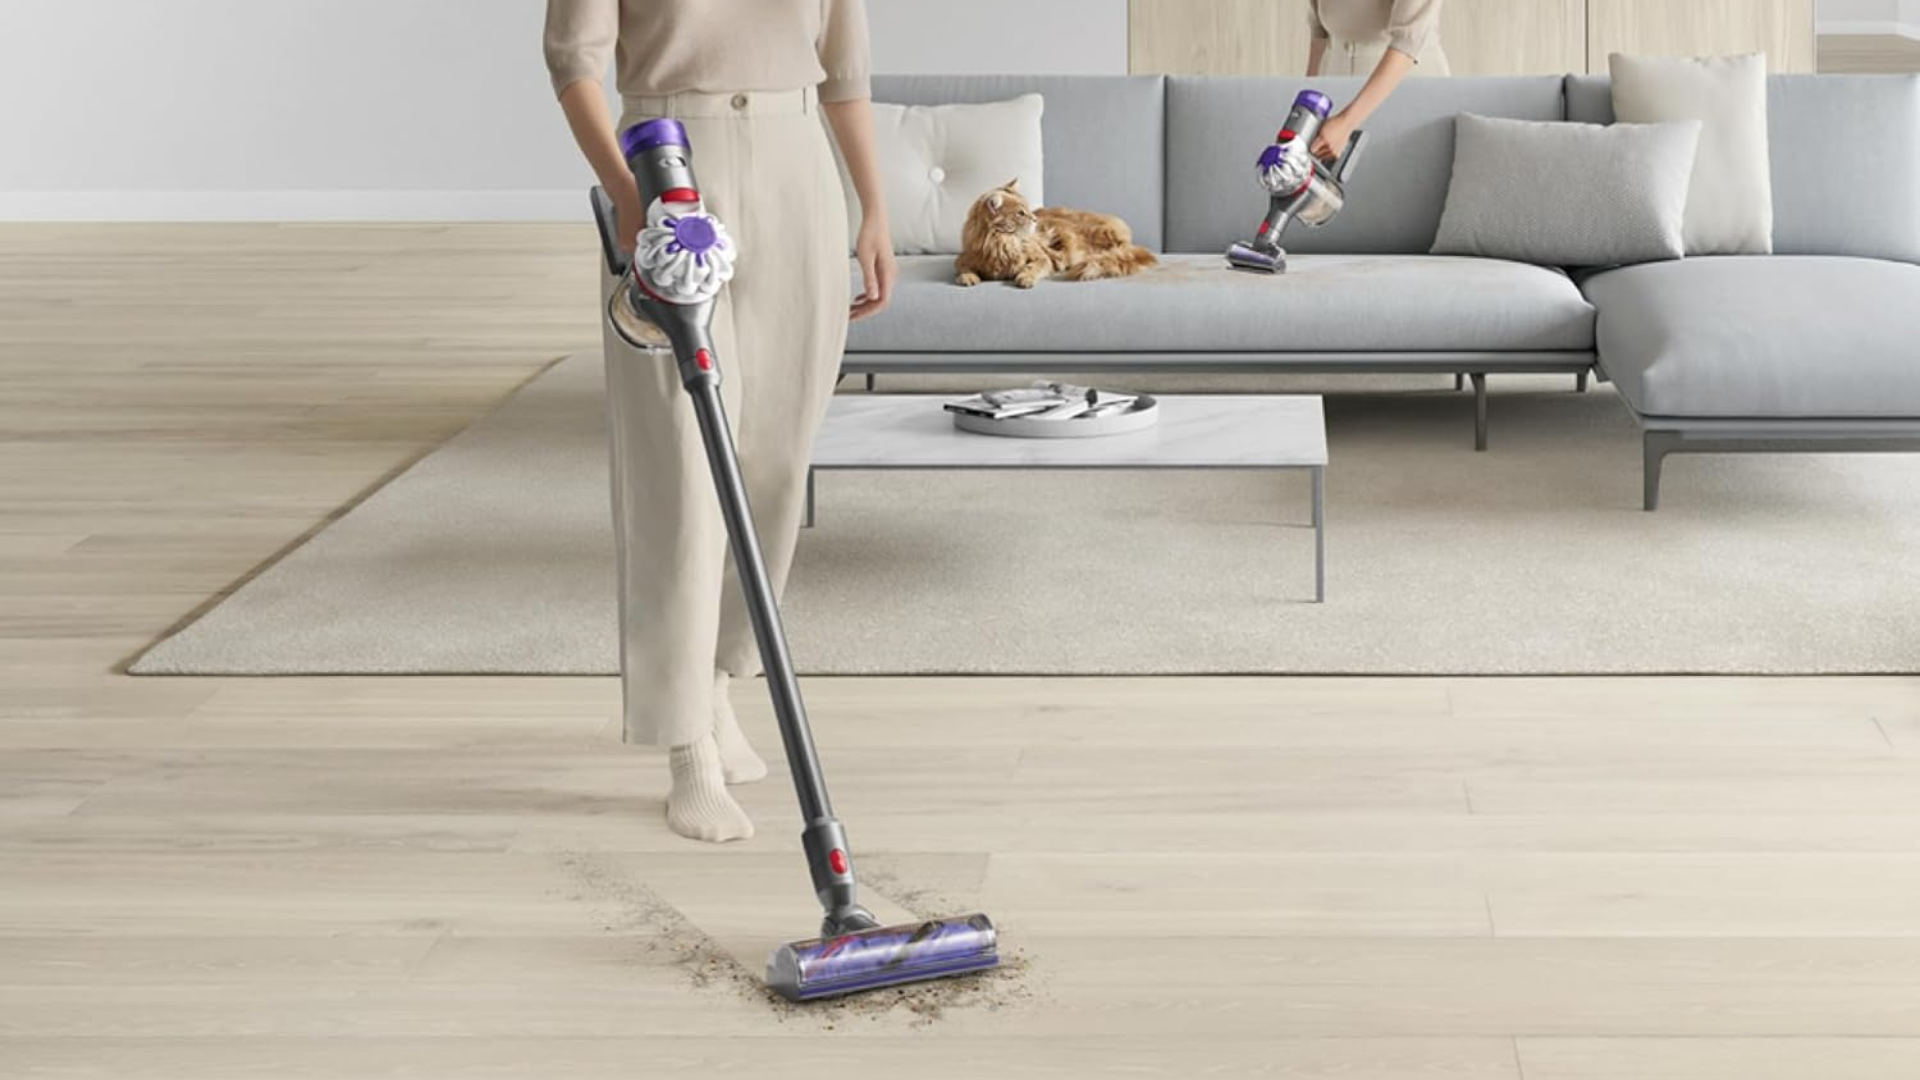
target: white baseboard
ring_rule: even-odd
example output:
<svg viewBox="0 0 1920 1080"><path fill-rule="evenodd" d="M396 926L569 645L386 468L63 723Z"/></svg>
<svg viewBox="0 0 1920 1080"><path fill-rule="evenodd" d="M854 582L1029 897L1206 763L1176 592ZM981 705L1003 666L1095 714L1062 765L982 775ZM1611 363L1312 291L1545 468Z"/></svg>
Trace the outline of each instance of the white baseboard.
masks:
<svg viewBox="0 0 1920 1080"><path fill-rule="evenodd" d="M1822 20L1817 25L1817 33L1822 36L1896 36L1920 41L1920 25L1891 20Z"/></svg>
<svg viewBox="0 0 1920 1080"><path fill-rule="evenodd" d="M577 190L480 191L250 191L0 192L0 221L33 222L343 222L351 221L504 222L586 221L588 217L585 183Z"/></svg>

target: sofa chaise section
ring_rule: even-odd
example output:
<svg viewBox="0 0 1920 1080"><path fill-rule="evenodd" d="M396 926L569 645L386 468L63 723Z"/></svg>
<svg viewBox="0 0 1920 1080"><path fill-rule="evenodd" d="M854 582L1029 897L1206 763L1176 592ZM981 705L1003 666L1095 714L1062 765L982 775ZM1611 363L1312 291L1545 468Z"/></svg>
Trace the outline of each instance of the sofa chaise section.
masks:
<svg viewBox="0 0 1920 1080"><path fill-rule="evenodd" d="M1583 292L1598 310L1599 370L1613 381L1644 432L1644 508L1657 509L1664 459L1677 452L1920 451L1920 177L1920 76L1775 76L1768 87L1775 222L1773 255L1690 259L1609 271L1581 279ZM1609 83L1604 77L1575 76L1568 81L1569 118L1598 124L1613 121Z"/></svg>
<svg viewBox="0 0 1920 1080"><path fill-rule="evenodd" d="M1920 266L1884 260L1817 256L1693 258L1616 270L1588 278L1582 286L1599 311L1598 340L1602 367L1643 428L1646 509L1657 509L1663 461L1671 453L1785 449L1920 450L1920 334Z"/></svg>

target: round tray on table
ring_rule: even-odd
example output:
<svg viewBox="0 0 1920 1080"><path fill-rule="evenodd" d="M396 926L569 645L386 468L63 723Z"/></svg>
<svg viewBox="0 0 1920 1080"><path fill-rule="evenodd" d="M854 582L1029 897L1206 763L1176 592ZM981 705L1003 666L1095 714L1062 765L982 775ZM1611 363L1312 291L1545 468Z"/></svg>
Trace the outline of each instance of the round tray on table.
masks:
<svg viewBox="0 0 1920 1080"><path fill-rule="evenodd" d="M999 420L963 413L953 413L955 426L961 430L985 435L1022 438L1080 438L1109 436L1139 431L1153 426L1158 420L1158 403L1154 397L1142 394L1127 411L1099 418L1078 417L1066 420L1043 420L1026 417L1015 417Z"/></svg>

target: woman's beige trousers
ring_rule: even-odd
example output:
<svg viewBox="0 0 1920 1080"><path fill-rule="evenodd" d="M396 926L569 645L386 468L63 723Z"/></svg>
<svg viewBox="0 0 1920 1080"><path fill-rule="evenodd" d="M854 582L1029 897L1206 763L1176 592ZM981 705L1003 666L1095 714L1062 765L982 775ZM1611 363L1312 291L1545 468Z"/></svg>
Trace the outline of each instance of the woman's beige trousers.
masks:
<svg viewBox="0 0 1920 1080"><path fill-rule="evenodd" d="M802 513L810 447L837 379L847 331L849 297L848 233L844 195L813 90L777 93L689 94L626 100L622 127L657 116L674 116L686 125L705 204L726 224L739 250L736 275L717 307L713 329L723 377L722 391L775 590L784 588ZM761 668L728 549L728 541L694 415L672 363L646 357L608 333L605 346L620 597L619 610L626 740L672 747L694 742L711 731L716 674L755 675Z"/></svg>

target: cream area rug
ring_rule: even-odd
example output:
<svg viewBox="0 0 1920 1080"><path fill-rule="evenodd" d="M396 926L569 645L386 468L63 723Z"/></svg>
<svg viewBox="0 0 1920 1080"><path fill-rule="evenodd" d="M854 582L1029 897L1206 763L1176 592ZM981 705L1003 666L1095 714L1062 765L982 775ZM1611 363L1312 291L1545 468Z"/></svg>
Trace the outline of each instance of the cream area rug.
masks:
<svg viewBox="0 0 1920 1080"><path fill-rule="evenodd" d="M1664 509L1642 513L1637 429L1610 390L1573 394L1570 378L1495 380L1493 451L1471 452L1471 399L1430 380L1329 397L1329 603L1314 605L1307 476L1264 473L822 473L818 527L803 534L785 608L798 664L808 674L1532 673L1920 672L1920 456L1687 456L1670 460ZM597 357L567 359L136 662L136 673L615 673L617 636L601 372ZM882 390L916 388L895 377Z"/></svg>

